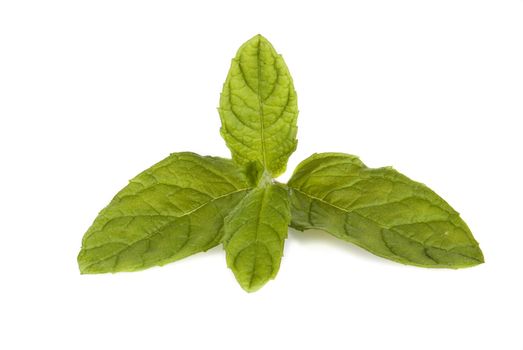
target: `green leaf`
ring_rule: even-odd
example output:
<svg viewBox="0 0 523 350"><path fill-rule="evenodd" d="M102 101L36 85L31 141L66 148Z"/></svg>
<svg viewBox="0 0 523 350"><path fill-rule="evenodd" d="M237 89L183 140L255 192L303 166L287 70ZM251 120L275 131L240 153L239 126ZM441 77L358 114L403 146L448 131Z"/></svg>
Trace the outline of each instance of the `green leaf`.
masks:
<svg viewBox="0 0 523 350"><path fill-rule="evenodd" d="M287 236L290 214L288 195L287 191L278 185L272 184L267 184L263 187L258 187L245 196L238 205L225 220L225 233L224 246L226 253L227 264L232 270L241 287L249 292L256 291L271 279L275 277L278 271L283 253L284 241Z"/></svg>
<svg viewBox="0 0 523 350"><path fill-rule="evenodd" d="M274 178L285 171L288 159L296 148L297 116L297 98L292 79L283 58L274 49L267 39L260 35L257 35L241 46L233 60L221 94L219 111L222 123L221 133L231 151L233 160L240 164L245 165L252 161L260 163Z"/></svg>
<svg viewBox="0 0 523 350"><path fill-rule="evenodd" d="M133 178L128 185L118 193L106 208L102 210L83 238L82 248L78 257L79 266L82 273L98 273L141 270L156 265L162 265L211 248L218 244L222 238L224 218L250 189L246 177L232 161L215 157L204 157L191 153L175 153Z"/></svg>
<svg viewBox="0 0 523 350"><path fill-rule="evenodd" d="M292 226L300 230L314 228L326 231L340 238L356 244L379 256L402 263L425 267L439 267L456 268L473 266L484 262L482 252L466 224L446 202L423 184L413 181L389 167L374 169L367 168L357 157L338 153L325 153L314 155L302 162L297 168L288 184L291 196Z"/></svg>

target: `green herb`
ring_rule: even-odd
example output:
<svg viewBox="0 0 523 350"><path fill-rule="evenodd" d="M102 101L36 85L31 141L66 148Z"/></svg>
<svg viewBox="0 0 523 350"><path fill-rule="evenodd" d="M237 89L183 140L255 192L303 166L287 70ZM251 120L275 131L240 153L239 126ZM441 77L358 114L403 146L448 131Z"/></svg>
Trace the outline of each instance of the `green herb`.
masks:
<svg viewBox="0 0 523 350"><path fill-rule="evenodd" d="M339 153L314 154L299 165L286 186L273 179L284 172L289 157L296 148L297 97L291 77L283 59L263 36L257 35L242 45L232 63L221 94L219 111L222 123L221 133L232 154L232 160L187 153L175 153L133 178L100 213L84 236L78 260L81 273L101 273L139 270L172 262L223 243L227 263L241 286L248 292L257 290L277 275L289 226L301 230L313 228L323 230L337 237L355 244L379 256L402 263L425 267L456 268L473 266L484 262L482 252L466 224L446 202L423 184L413 181L389 167L369 169L355 156Z"/></svg>
<svg viewBox="0 0 523 350"><path fill-rule="evenodd" d="M483 256L467 225L445 201L424 185L411 180L390 167L374 169L367 168L357 157L338 153L313 154L299 165L289 182L290 196L292 204L292 219L291 226L299 230L310 228L322 229L337 237L356 244L375 254L401 263L426 267L446 267L455 268L473 266L483 262Z"/></svg>
<svg viewBox="0 0 523 350"><path fill-rule="evenodd" d="M239 283L245 290L252 291L259 289L270 279L275 277L278 271L283 253L284 241L287 235L290 218L289 198L286 189L275 183L253 189L226 218L224 228L225 233L223 241L228 265L233 271Z"/></svg>
<svg viewBox="0 0 523 350"><path fill-rule="evenodd" d="M231 151L233 160L239 164L247 164L254 161L259 163L271 176L276 177L285 171L288 158L296 150L297 116L298 112L296 95L290 74L281 55L277 54L271 44L261 36L256 36L241 46L232 62L221 96L219 110L222 123L221 133Z"/></svg>

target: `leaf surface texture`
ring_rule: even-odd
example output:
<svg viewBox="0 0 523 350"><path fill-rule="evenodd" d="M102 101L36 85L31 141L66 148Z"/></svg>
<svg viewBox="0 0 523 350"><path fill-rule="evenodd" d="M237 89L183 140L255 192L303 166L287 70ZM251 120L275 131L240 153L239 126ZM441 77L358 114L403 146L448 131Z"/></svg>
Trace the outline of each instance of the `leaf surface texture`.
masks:
<svg viewBox="0 0 523 350"><path fill-rule="evenodd" d="M482 252L467 226L456 211L439 196L423 184L413 181L390 167L372 169L367 167L355 156L337 153L325 153L312 155L298 166L288 184L291 197L292 227L302 230L312 228L324 230L339 238L352 242L375 254L401 263L427 267L444 267L455 268L472 266L484 262Z"/></svg>
<svg viewBox="0 0 523 350"><path fill-rule="evenodd" d="M218 244L222 238L224 218L250 189L247 179L232 161L215 157L205 157L192 153L175 153L138 175L123 189L117 194L107 207L102 210L84 236L78 262L82 273L100 273L139 270L158 265L162 265L211 248Z"/></svg>
<svg viewBox="0 0 523 350"><path fill-rule="evenodd" d="M245 290L250 292L258 290L267 282L275 277L279 269L281 259L283 255L284 241L287 236L290 214L288 195L287 191L279 185L269 184L263 187L258 187L245 196L233 212L225 220L225 235L224 246L226 253L227 264L233 271L238 282Z"/></svg>
<svg viewBox="0 0 523 350"><path fill-rule="evenodd" d="M222 123L221 133L228 147L231 151L233 159L239 164L247 164L251 162L259 162L274 178L284 172L289 156L296 150L297 114L297 97L290 74L283 59L263 36L257 35L241 46L233 60L221 94L219 110Z"/></svg>

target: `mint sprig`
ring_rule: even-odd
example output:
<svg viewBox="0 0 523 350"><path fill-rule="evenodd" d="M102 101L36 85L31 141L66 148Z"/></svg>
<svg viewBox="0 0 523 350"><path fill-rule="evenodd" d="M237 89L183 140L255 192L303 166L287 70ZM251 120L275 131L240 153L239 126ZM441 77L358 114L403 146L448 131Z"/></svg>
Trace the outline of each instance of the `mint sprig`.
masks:
<svg viewBox="0 0 523 350"><path fill-rule="evenodd" d="M390 167L369 169L355 156L339 153L315 154L300 163L286 186L273 180L285 171L288 159L296 148L297 99L291 76L283 59L263 36L257 35L241 46L232 62L220 99L219 113L222 123L221 133L232 154L232 160L189 153L175 153L135 177L100 213L84 236L78 261L81 272L86 274L141 270L154 266L160 266L209 249L223 242L227 262L242 288L250 292L257 290L276 275L279 269L289 226L301 230L313 228L323 230L339 238L353 243L379 256L405 264L424 267L457 268L474 266L484 261L478 244L460 215L440 197L423 184L413 181Z"/></svg>

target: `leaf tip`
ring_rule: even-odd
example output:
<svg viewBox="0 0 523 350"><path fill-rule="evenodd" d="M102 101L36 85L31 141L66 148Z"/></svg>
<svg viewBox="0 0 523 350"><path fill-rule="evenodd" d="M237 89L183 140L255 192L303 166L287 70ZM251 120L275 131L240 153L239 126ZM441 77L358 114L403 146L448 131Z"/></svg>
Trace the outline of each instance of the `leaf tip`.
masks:
<svg viewBox="0 0 523 350"><path fill-rule="evenodd" d="M259 34L254 35L252 39L260 40L264 40L267 41L267 40L262 34L258 33Z"/></svg>
<svg viewBox="0 0 523 350"><path fill-rule="evenodd" d="M84 249L81 249L77 257L77 262L79 270L81 275L89 274L91 273L88 268L89 266L88 260L87 262L85 258L85 253Z"/></svg>
<svg viewBox="0 0 523 350"><path fill-rule="evenodd" d="M251 44L255 44L253 45L258 46L258 44L262 43L270 45L272 48L272 45L268 39L261 34L260 35L259 33L255 35L248 40L247 40L245 44L249 43Z"/></svg>
<svg viewBox="0 0 523 350"><path fill-rule="evenodd" d="M261 289L268 281L261 281L252 283L254 282L252 281L247 282L245 281L238 281L243 290L247 292L248 293L253 293Z"/></svg>
<svg viewBox="0 0 523 350"><path fill-rule="evenodd" d="M476 265L484 264L485 262L484 254L483 253L480 247L478 245L477 249L478 253L477 258L477 263Z"/></svg>

